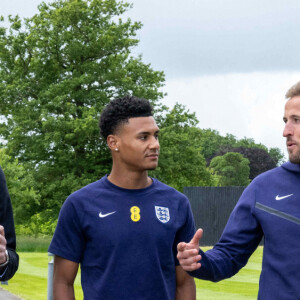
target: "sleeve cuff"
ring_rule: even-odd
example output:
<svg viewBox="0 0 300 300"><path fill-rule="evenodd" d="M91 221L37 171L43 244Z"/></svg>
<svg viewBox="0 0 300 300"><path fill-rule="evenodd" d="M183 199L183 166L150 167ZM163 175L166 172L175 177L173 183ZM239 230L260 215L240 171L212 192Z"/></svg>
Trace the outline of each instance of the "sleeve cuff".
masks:
<svg viewBox="0 0 300 300"><path fill-rule="evenodd" d="M7 267L6 265L4 270L0 275L0 279L2 279L2 278L5 274L7 270L8 266Z"/></svg>

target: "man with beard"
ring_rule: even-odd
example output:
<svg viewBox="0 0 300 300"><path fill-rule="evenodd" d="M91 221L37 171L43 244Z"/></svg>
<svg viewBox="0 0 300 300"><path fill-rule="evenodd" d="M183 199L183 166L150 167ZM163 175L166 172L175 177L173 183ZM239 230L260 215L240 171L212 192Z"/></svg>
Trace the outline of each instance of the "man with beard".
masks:
<svg viewBox="0 0 300 300"><path fill-rule="evenodd" d="M259 284L258 299L263 300L267 299L293 300L300 299L300 184L300 81L288 90L283 120L285 124L283 135L286 139L286 143L289 156L289 162L259 175L252 182L244 191L231 215L219 241L213 248L204 253L199 247L199 242L202 236L202 229L199 229L189 243L179 243L177 248L179 261L184 270L189 271L195 277L216 282L235 275L246 263L264 236L264 248L262 268Z"/></svg>
<svg viewBox="0 0 300 300"><path fill-rule="evenodd" d="M158 140L159 129L152 115L152 108L148 100L129 96L111 101L102 112L100 120L100 130L112 154L112 168L110 174L72 194L65 202L60 213L57 227L48 252L55 253L53 286L54 300L63 300L74 299L73 283L77 273L79 264L81 265L81 282L85 299L99 299L112 300L121 299L144 300L162 299L167 300L195 300L196 296L194 279L181 268L176 258L177 250L176 246L182 240L189 241L195 233L193 217L188 199L181 193L155 179L148 176L148 170L153 170L157 167L160 146Z"/></svg>

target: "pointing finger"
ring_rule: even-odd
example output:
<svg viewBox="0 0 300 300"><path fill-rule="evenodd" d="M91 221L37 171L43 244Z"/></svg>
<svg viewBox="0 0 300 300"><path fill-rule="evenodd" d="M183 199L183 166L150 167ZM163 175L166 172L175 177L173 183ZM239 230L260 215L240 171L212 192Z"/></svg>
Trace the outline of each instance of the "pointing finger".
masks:
<svg viewBox="0 0 300 300"><path fill-rule="evenodd" d="M190 244L196 245L199 246L199 243L203 235L203 231L202 229L198 229L195 234L193 238L191 239Z"/></svg>

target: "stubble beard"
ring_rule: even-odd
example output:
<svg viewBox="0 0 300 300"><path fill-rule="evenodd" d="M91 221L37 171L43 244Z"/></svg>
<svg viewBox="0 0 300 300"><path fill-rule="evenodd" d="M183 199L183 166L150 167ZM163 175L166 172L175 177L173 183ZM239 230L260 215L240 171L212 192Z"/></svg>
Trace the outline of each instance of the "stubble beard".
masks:
<svg viewBox="0 0 300 300"><path fill-rule="evenodd" d="M289 155L289 161L292 163L296 164L300 164L300 151L299 146L298 144L298 149L296 153L294 155L292 152L288 151Z"/></svg>

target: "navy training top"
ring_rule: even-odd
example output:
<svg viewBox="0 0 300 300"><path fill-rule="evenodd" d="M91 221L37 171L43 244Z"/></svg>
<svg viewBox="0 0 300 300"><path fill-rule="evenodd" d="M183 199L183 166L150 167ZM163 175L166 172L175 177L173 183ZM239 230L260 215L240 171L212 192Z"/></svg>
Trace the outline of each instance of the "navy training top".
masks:
<svg viewBox="0 0 300 300"><path fill-rule="evenodd" d="M105 176L99 180L77 191L68 197L61 209L56 230L49 248L49 252L67 259L81 264L81 281L85 299L122 299L151 300L155 299L174 300L176 289L176 275L175 268L178 264L176 247L180 241L189 241L193 236L195 229L193 217L188 199L181 193L155 179L150 187L142 189L130 190L121 188L112 184Z"/></svg>

